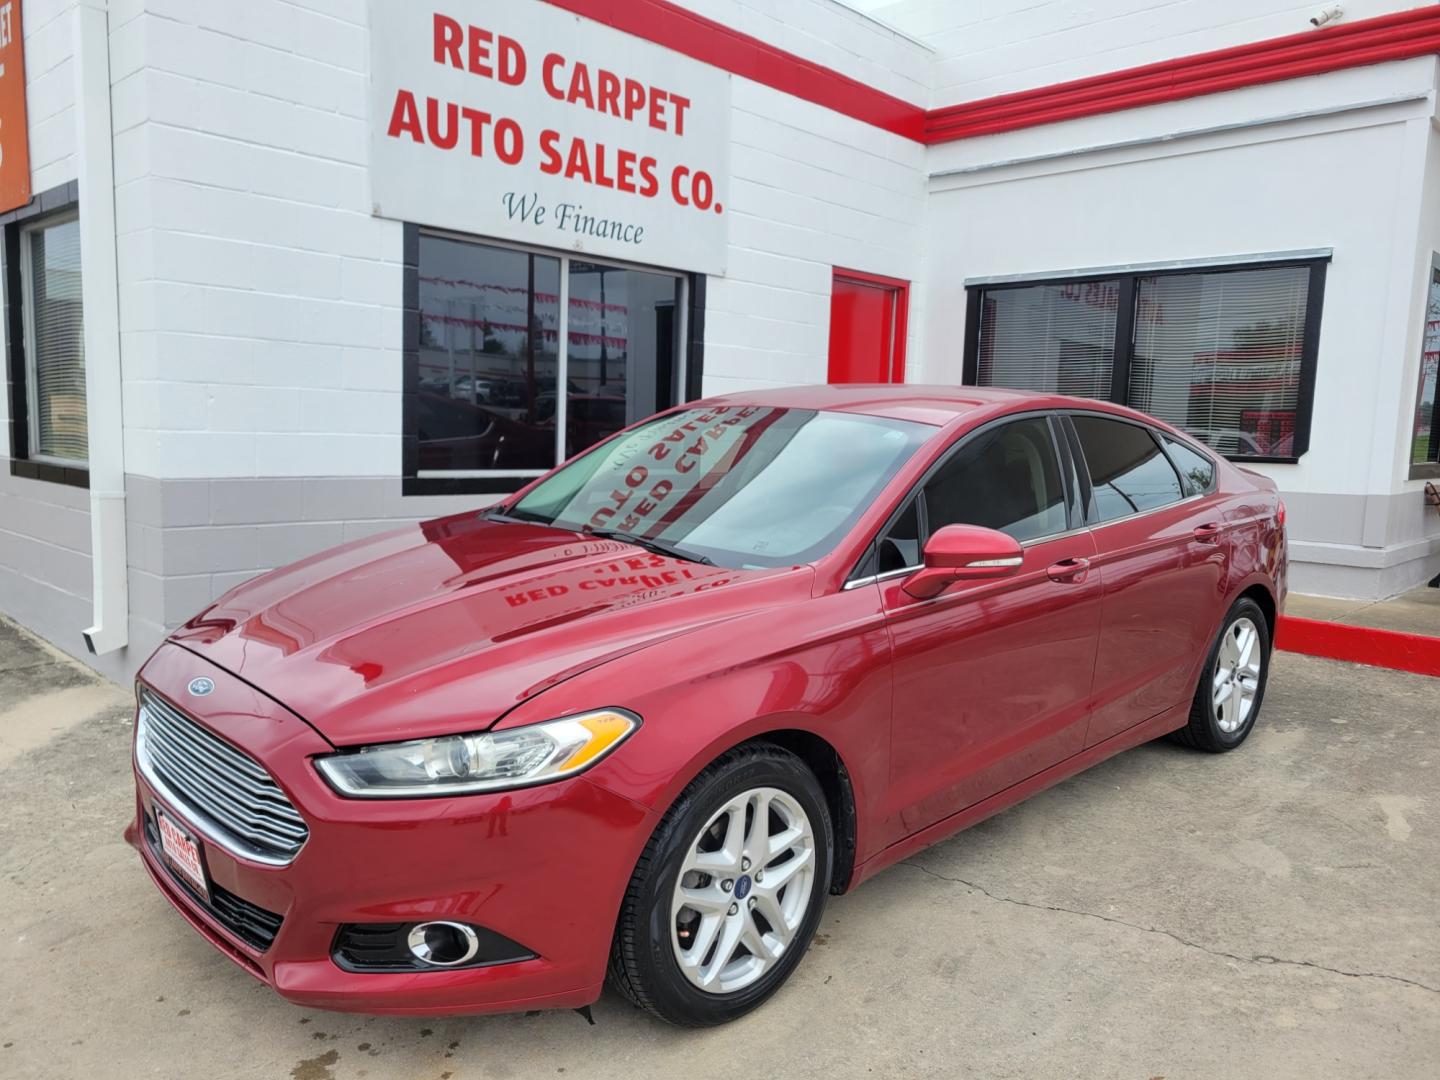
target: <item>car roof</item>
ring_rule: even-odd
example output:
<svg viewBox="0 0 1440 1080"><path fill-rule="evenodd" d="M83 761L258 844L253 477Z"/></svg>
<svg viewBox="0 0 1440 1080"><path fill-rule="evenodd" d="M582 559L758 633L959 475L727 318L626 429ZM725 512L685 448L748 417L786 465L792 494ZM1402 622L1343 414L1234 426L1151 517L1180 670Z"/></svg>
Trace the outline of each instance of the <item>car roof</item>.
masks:
<svg viewBox="0 0 1440 1080"><path fill-rule="evenodd" d="M846 384L802 386L745 391L706 399L703 404L811 409L862 414L943 427L965 414L981 411L998 413L1025 409L1090 407L1127 416L1131 411L1117 408L1113 404L1041 392L977 386L905 384Z"/></svg>

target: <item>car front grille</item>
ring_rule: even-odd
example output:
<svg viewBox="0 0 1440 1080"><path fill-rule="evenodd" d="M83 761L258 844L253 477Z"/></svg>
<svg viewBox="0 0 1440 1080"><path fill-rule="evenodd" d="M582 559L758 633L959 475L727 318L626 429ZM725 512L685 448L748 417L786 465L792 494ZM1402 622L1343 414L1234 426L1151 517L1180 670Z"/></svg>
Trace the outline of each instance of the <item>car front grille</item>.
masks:
<svg viewBox="0 0 1440 1080"><path fill-rule="evenodd" d="M268 772L259 763L202 727L168 702L148 690L142 689L137 734L137 758L147 779L216 844L239 856L272 865L289 864L308 838L307 825Z"/></svg>

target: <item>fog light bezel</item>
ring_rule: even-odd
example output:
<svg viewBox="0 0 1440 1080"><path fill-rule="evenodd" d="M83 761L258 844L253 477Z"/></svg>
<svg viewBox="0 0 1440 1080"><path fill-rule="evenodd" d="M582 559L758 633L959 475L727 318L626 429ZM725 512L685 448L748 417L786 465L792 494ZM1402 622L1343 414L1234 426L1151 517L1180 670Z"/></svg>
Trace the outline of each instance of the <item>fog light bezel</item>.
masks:
<svg viewBox="0 0 1440 1080"><path fill-rule="evenodd" d="M460 971L518 963L538 959L538 954L523 944L484 926L455 919L422 919L414 921L377 923L342 923L336 929L330 952L332 962L342 970L356 974L382 974ZM479 948L466 959L444 963L423 962L410 950L409 937L415 928L437 922L452 923L463 927L475 936Z"/></svg>
<svg viewBox="0 0 1440 1080"><path fill-rule="evenodd" d="M417 962L430 967L449 968L460 967L473 960L480 950L480 940L474 929L465 923L449 920L432 920L415 924L406 935L406 946ZM453 960L437 960L428 940L431 927L443 927L458 934L466 947L463 955Z"/></svg>

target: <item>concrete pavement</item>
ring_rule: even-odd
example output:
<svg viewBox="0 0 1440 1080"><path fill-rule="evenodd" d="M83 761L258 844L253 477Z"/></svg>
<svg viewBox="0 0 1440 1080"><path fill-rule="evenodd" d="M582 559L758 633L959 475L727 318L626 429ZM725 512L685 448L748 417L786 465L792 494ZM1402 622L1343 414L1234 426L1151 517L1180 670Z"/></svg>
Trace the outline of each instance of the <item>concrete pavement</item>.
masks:
<svg viewBox="0 0 1440 1080"><path fill-rule="evenodd" d="M1279 654L1260 728L1240 752L1217 758L1158 743L1130 752L912 859L831 905L815 945L789 986L761 1011L725 1029L689 1033L659 1025L607 992L591 1027L573 1012L484 1018L394 1019L311 1012L288 1005L212 950L157 894L119 832L131 810L129 691L110 686L0 621L0 907L8 923L0 940L0 1075L16 1080L82 1077L301 1080L519 1078L1087 1077L1152 1078L1434 1078L1440 1052L1440 680Z"/></svg>
<svg viewBox="0 0 1440 1080"><path fill-rule="evenodd" d="M1440 589L1421 586L1395 597L1380 601L1344 599L1291 593L1286 600L1286 615L1328 621L1358 626L1440 637Z"/></svg>

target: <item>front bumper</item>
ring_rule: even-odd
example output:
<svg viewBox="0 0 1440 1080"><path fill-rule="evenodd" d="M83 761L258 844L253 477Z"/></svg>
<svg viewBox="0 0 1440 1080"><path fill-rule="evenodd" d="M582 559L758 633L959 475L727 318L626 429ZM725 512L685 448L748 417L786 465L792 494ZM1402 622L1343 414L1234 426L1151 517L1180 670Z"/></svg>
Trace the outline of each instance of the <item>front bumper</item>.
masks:
<svg viewBox="0 0 1440 1080"><path fill-rule="evenodd" d="M587 1005L599 996L619 904L632 869L656 822L655 812L580 778L516 791L445 799L359 800L338 797L318 775L311 758L334 749L316 731L244 682L178 646L166 645L147 664L140 677L153 690L265 766L305 820L311 835L290 864L276 867L238 857L196 828L184 809L153 789L137 768L136 813L125 834L164 896L221 952L297 1005L372 1013L476 1013ZM486 967L447 970L359 973L343 970L330 956L341 924L418 922L443 918L488 928L526 946L534 958ZM203 902L157 854L145 831L157 805L197 837L216 896L234 898L281 920L267 948ZM186 697L184 687L199 674L212 678L216 689L202 701Z"/></svg>

